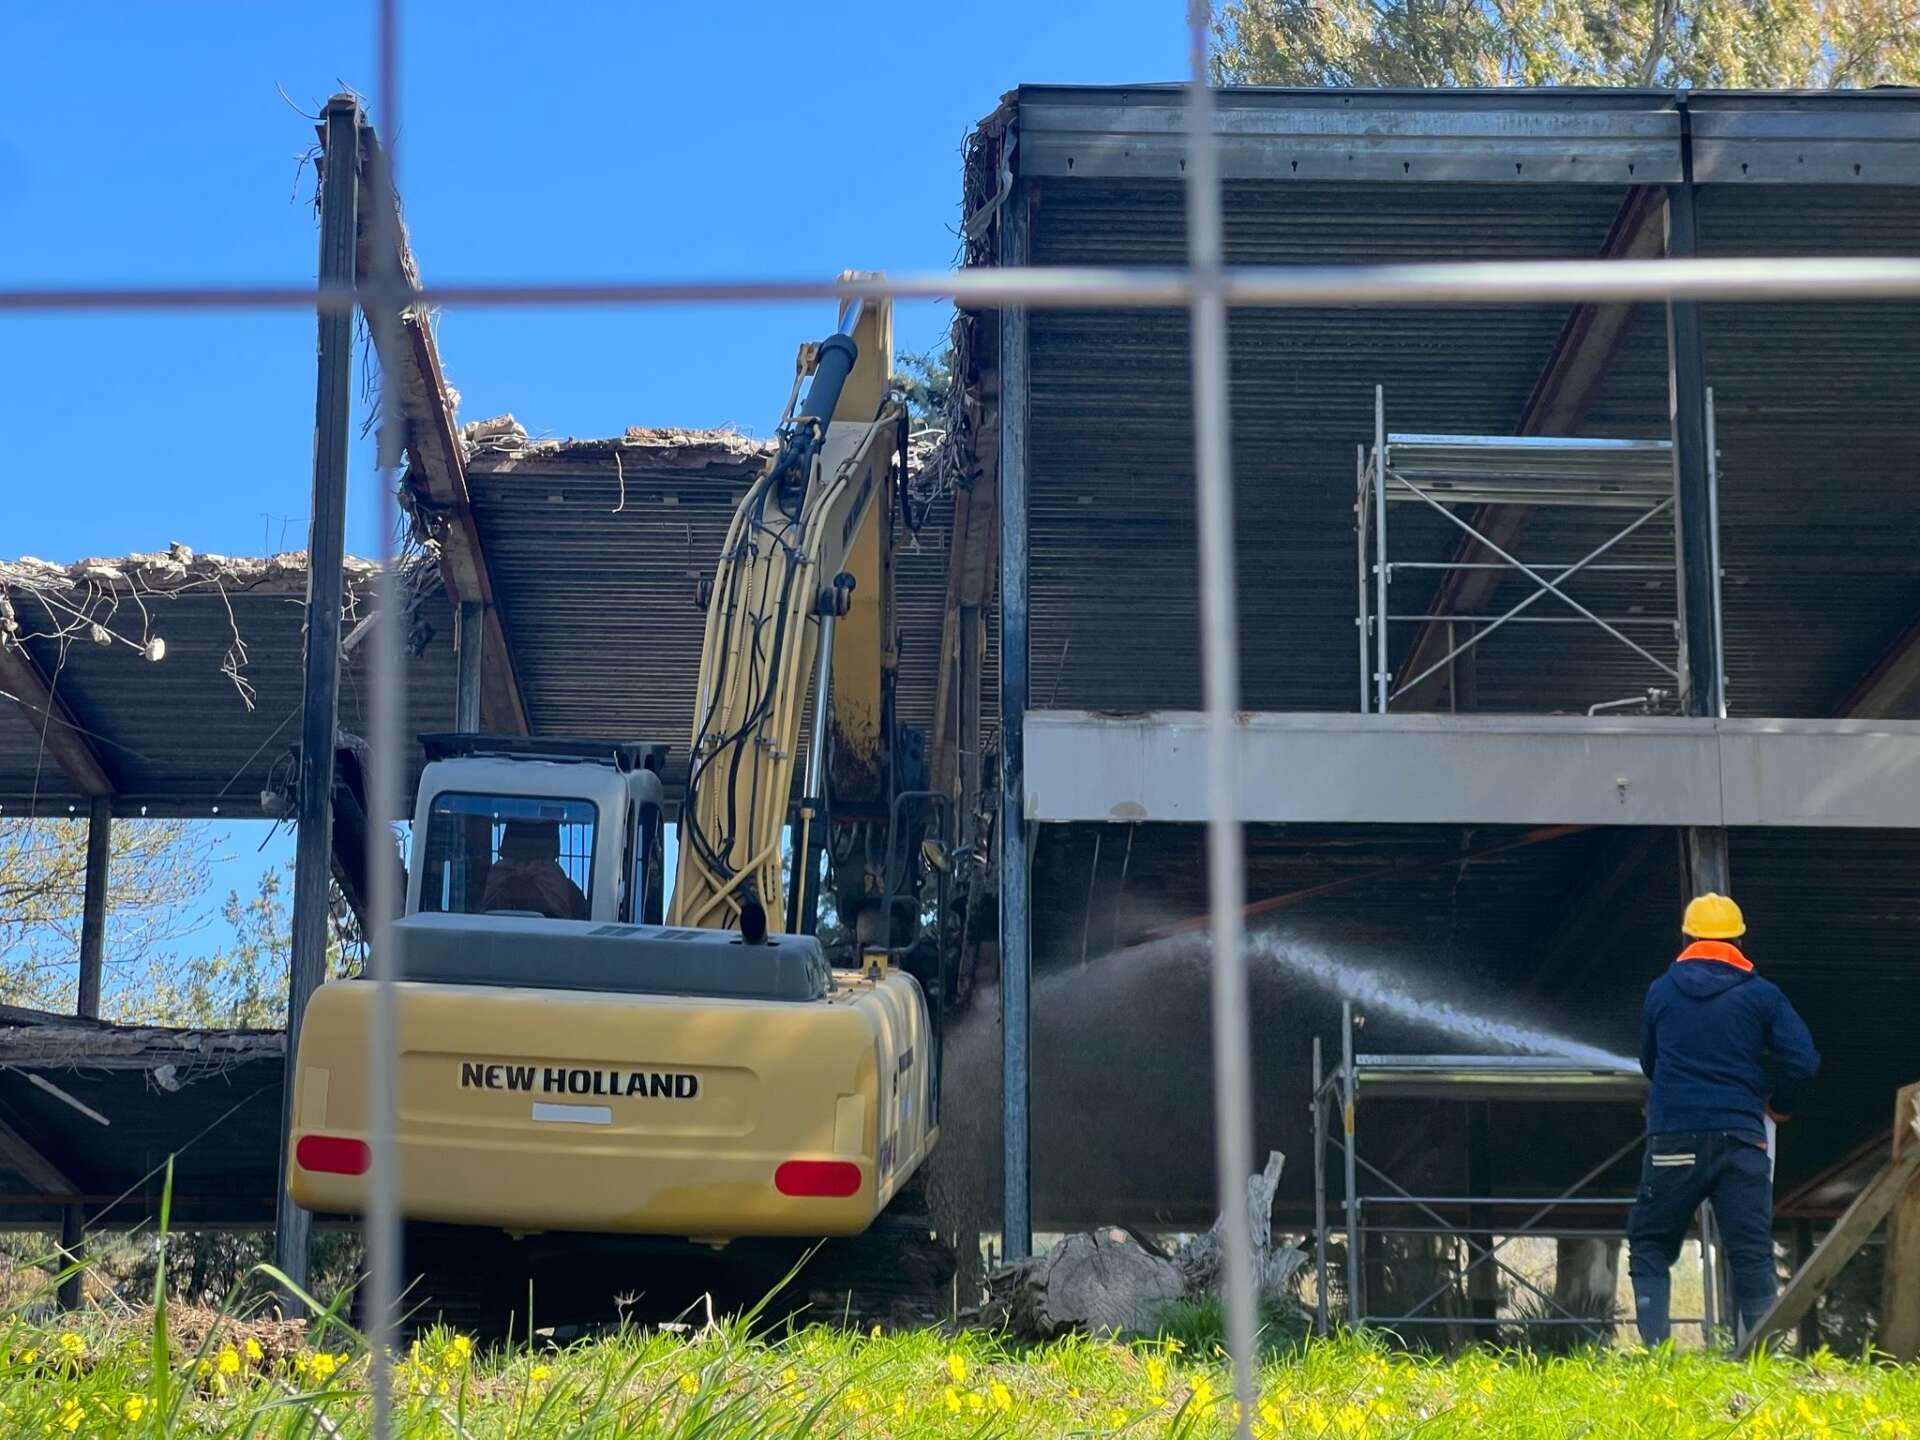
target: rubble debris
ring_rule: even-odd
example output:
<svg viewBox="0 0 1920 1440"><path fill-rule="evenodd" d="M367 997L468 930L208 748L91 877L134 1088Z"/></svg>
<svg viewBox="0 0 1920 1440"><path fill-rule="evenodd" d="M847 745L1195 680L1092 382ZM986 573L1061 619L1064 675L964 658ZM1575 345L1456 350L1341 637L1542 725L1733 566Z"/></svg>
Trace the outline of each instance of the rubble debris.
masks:
<svg viewBox="0 0 1920 1440"><path fill-rule="evenodd" d="M588 438L533 437L509 414L466 424L460 433L470 460L482 457L490 469L510 468L511 458L536 455L544 461L561 460L603 461L617 453L623 466L689 468L703 463L732 469L757 467L773 450L773 441L750 437L730 428L701 429L630 426L618 437Z"/></svg>
<svg viewBox="0 0 1920 1440"><path fill-rule="evenodd" d="M1113 1226L1066 1236L1044 1255L999 1268L987 1277L988 1300L981 1312L981 1321L1020 1339L1047 1340L1069 1332L1149 1336L1157 1330L1168 1307L1178 1302L1203 1300L1220 1294L1224 1241L1223 1220L1168 1254L1130 1230ZM1272 1204L1284 1161L1280 1152L1273 1151L1262 1171L1247 1180L1247 1200L1253 1233L1257 1297L1263 1308L1287 1305L1290 1278L1307 1260L1304 1252L1294 1247L1274 1251L1271 1227Z"/></svg>
<svg viewBox="0 0 1920 1440"><path fill-rule="evenodd" d="M138 552L116 558L93 557L62 565L30 556L0 561L0 593L12 592L10 608L17 616L20 597L43 597L68 603L87 596L112 597L170 598L199 591L217 589L229 593L306 595L307 563L305 551L291 551L264 557L233 557L212 553L199 554L178 542L164 552ZM348 557L343 566L350 589L370 583L378 568L374 562Z"/></svg>

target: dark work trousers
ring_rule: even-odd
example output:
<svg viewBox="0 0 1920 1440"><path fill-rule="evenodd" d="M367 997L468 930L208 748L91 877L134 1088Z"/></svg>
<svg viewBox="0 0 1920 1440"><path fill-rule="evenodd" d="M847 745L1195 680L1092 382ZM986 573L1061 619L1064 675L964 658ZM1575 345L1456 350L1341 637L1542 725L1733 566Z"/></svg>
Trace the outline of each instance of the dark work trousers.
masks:
<svg viewBox="0 0 1920 1440"><path fill-rule="evenodd" d="M1770 1160L1761 1138L1721 1131L1667 1133L1648 1137L1640 1188L1629 1219L1630 1271L1640 1337L1650 1347L1670 1338L1670 1272L1679 1255L1686 1232L1702 1202L1711 1200L1733 1277L1736 1304L1743 1329L1751 1329L1762 1318L1777 1293L1777 1281L1772 1239L1772 1188Z"/></svg>

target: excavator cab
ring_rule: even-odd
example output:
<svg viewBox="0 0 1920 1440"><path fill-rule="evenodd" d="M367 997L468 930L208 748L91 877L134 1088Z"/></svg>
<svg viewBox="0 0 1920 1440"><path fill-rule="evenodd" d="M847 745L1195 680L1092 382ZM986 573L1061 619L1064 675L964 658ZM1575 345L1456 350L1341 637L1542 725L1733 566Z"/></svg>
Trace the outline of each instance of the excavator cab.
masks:
<svg viewBox="0 0 1920 1440"><path fill-rule="evenodd" d="M664 802L660 775L667 747L520 737L451 734L420 737L430 761L423 774L415 834L421 838L409 874L408 913L492 914L551 919L659 923L664 903Z"/></svg>

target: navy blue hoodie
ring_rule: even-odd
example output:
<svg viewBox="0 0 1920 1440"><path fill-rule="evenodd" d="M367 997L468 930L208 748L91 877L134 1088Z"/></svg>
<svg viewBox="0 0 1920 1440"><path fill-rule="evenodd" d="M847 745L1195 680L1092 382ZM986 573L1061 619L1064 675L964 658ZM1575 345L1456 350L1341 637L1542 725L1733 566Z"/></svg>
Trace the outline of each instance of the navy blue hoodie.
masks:
<svg viewBox="0 0 1920 1440"><path fill-rule="evenodd" d="M1648 1134L1724 1130L1763 1139L1765 1114L1769 1104L1778 1116L1792 1112L1797 1090L1816 1075L1821 1061L1807 1027L1777 986L1755 974L1735 946L1705 943L1692 946L1648 989L1641 1030L1641 1068L1650 1080Z"/></svg>

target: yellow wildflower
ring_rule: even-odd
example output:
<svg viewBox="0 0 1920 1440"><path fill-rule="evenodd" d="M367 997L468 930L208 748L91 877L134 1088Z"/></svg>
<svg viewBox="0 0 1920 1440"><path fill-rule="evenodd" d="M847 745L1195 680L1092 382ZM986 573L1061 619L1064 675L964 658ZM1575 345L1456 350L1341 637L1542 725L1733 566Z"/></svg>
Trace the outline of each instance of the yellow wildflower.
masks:
<svg viewBox="0 0 1920 1440"><path fill-rule="evenodd" d="M992 1402L996 1408L1004 1412L1010 1412L1012 1408L1012 1397L1008 1388L998 1379L991 1382L990 1391Z"/></svg>
<svg viewBox="0 0 1920 1440"><path fill-rule="evenodd" d="M1124 1427L1129 1418L1125 1410L1115 1407L1109 1414L1109 1422L1111 1427L1117 1429Z"/></svg>
<svg viewBox="0 0 1920 1440"><path fill-rule="evenodd" d="M538 1384L547 1382L551 1379L553 1372L551 1366L546 1364L536 1364L529 1373L529 1378L532 1383Z"/></svg>
<svg viewBox="0 0 1920 1440"><path fill-rule="evenodd" d="M244 1343L243 1352L247 1360L257 1363L264 1359L264 1351L257 1339L249 1336Z"/></svg>
<svg viewBox="0 0 1920 1440"><path fill-rule="evenodd" d="M128 1422L138 1422L143 1416L149 1403L144 1395L130 1394L124 1400L121 1407L121 1414Z"/></svg>
<svg viewBox="0 0 1920 1440"><path fill-rule="evenodd" d="M856 1387L850 1387L845 1394L843 1402L847 1408L858 1414L864 1411L864 1400L861 1391Z"/></svg>
<svg viewBox="0 0 1920 1440"><path fill-rule="evenodd" d="M880 1325L876 1323L871 1327L870 1338L876 1340L881 1338L882 1331Z"/></svg>
<svg viewBox="0 0 1920 1440"><path fill-rule="evenodd" d="M67 1332L60 1335L58 1341L61 1350L69 1357L80 1357L85 1353L86 1347L85 1340L79 1334L72 1332Z"/></svg>
<svg viewBox="0 0 1920 1440"><path fill-rule="evenodd" d="M1366 1413L1350 1403L1339 1407L1334 1416L1334 1423L1342 1434L1356 1435L1366 1428Z"/></svg>
<svg viewBox="0 0 1920 1440"><path fill-rule="evenodd" d="M1177 1355L1183 1352L1184 1348L1182 1342L1177 1339L1169 1338L1163 1343L1168 1353Z"/></svg>
<svg viewBox="0 0 1920 1440"><path fill-rule="evenodd" d="M969 1391L965 1397L969 1410L976 1412L984 1412L987 1403L979 1393Z"/></svg>
<svg viewBox="0 0 1920 1440"><path fill-rule="evenodd" d="M63 1400L63 1406L57 1422L68 1433L76 1432L85 1419L85 1409L72 1399Z"/></svg>
<svg viewBox="0 0 1920 1440"><path fill-rule="evenodd" d="M233 1375L239 1373L242 1367L241 1357L234 1347L228 1345L222 1347L217 1356L217 1370L222 1375Z"/></svg>
<svg viewBox="0 0 1920 1440"><path fill-rule="evenodd" d="M330 1378L338 1368L338 1358L332 1354L323 1351L314 1353L311 1357L311 1372L316 1380L324 1381Z"/></svg>
<svg viewBox="0 0 1920 1440"><path fill-rule="evenodd" d="M903 1398L896 1397L891 1408L891 1413L895 1419L905 1419L907 1412L906 1404Z"/></svg>
<svg viewBox="0 0 1920 1440"><path fill-rule="evenodd" d="M1079 1400L1083 1398L1082 1393L1077 1387L1070 1387L1067 1393L1069 1399L1075 1400Z"/></svg>
<svg viewBox="0 0 1920 1440"><path fill-rule="evenodd" d="M34 1348L30 1348L22 1353L21 1360L23 1365L31 1366L38 1357L38 1351Z"/></svg>
<svg viewBox="0 0 1920 1440"><path fill-rule="evenodd" d="M695 1375L689 1372L681 1375L678 1380L678 1388L685 1394L691 1396L697 1394L699 1389L699 1383Z"/></svg>
<svg viewBox="0 0 1920 1440"><path fill-rule="evenodd" d="M1165 1389L1166 1371L1164 1363L1159 1360L1150 1358L1146 1362L1147 1377L1150 1390L1157 1394Z"/></svg>
<svg viewBox="0 0 1920 1440"><path fill-rule="evenodd" d="M472 1350L472 1343L469 1337L461 1334L455 1334L452 1339L450 1346L451 1352L459 1361L464 1362L470 1358Z"/></svg>
<svg viewBox="0 0 1920 1440"><path fill-rule="evenodd" d="M792 1385L797 1381L797 1373L795 1369L791 1367L787 1367L783 1372L781 1378L783 1384Z"/></svg>
<svg viewBox="0 0 1920 1440"><path fill-rule="evenodd" d="M946 1358L946 1368L953 1381L957 1384L965 1382L968 1372L967 1364L963 1356L955 1352L950 1352Z"/></svg>
<svg viewBox="0 0 1920 1440"><path fill-rule="evenodd" d="M1195 1377L1191 1387L1191 1398L1193 1406L1197 1408L1205 1408L1211 1406L1215 1398L1210 1378L1203 1374Z"/></svg>
<svg viewBox="0 0 1920 1440"><path fill-rule="evenodd" d="M946 1407L950 1412L957 1413L962 1409L962 1403L959 1393L951 1384L944 1388L944 1399Z"/></svg>

